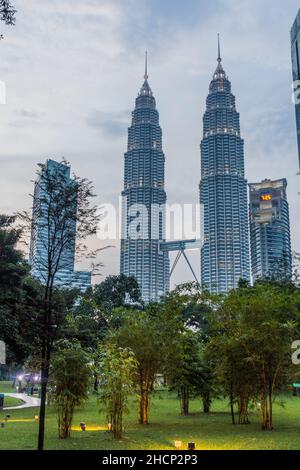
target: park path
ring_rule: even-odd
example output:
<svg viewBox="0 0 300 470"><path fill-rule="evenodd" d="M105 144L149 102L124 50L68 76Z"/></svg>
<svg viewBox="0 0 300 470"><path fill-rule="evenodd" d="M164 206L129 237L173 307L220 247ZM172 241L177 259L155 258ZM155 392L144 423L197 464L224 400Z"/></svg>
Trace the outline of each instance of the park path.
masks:
<svg viewBox="0 0 300 470"><path fill-rule="evenodd" d="M35 397L29 396L23 393L5 393L5 396L18 399L24 402L24 404L18 406L12 407L6 407L2 409L4 410L15 410L27 408L38 407L40 406L40 399Z"/></svg>

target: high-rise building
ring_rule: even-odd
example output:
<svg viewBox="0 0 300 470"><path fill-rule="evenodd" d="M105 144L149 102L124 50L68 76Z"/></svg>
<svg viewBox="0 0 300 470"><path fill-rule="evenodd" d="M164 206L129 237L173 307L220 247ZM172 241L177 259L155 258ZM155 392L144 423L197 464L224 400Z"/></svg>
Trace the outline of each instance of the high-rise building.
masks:
<svg viewBox="0 0 300 470"><path fill-rule="evenodd" d="M240 123L239 114L236 109L235 98L231 91L231 84L223 68L220 52L220 41L218 41L218 64L210 85L203 122L203 139L201 143L201 167L200 202L202 206L203 220L202 234L203 238L203 245L201 251L201 279L202 287L216 293L226 293L230 290L237 287L240 279L250 281L249 252L249 232L247 190L247 182L245 178L244 161L244 143L240 134Z"/></svg>
<svg viewBox="0 0 300 470"><path fill-rule="evenodd" d="M67 209L71 212L69 216L61 219L67 222L68 228L64 227L64 233L67 233L65 246L60 254L62 244L59 240L60 227L56 227L57 223L57 216L55 216L55 201L50 203L49 185L49 181L59 181L59 186L69 188L74 182L70 176L70 167L63 163L59 163L50 159L42 167L34 187L32 222L29 262L31 266L31 273L35 277L42 283L46 283L49 264L53 265L57 262L58 268L54 278L54 284L58 287L73 288L77 288L84 292L91 284L91 272L74 271L75 259L76 229L76 218L77 202L75 198L71 206ZM55 189L51 195L55 197ZM55 236L58 243L53 241ZM71 214L74 210L74 218ZM49 251L51 251L51 255L49 259ZM52 238L49 243L50 236Z"/></svg>
<svg viewBox="0 0 300 470"><path fill-rule="evenodd" d="M254 282L258 279L264 277L290 277L292 270L292 265L289 214L289 208L286 190L288 182L284 179L273 181L266 179L260 183L250 184L250 230L251 252L252 278Z"/></svg>
<svg viewBox="0 0 300 470"><path fill-rule="evenodd" d="M294 90L296 117L296 124L297 132L298 146L299 166L300 164L300 9L291 30L291 41L292 63L292 67L294 86Z"/></svg>
<svg viewBox="0 0 300 470"><path fill-rule="evenodd" d="M156 102L148 81L147 64L147 56L146 62L144 82L136 100L135 109L132 114L132 121L128 133L128 148L124 158L124 189L122 193L123 204L122 209L122 231L120 268L122 274L135 277L140 287L142 298L145 302L156 301L166 294L169 288L169 259L167 253L160 251L160 243L165 240L165 206L166 202L165 183L165 158L162 148L162 132L159 122L159 114L156 108Z"/></svg>

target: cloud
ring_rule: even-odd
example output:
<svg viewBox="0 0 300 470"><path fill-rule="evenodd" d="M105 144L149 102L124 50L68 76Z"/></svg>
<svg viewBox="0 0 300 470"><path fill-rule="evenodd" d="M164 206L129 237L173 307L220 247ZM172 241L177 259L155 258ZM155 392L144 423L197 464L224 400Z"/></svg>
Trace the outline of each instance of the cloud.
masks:
<svg viewBox="0 0 300 470"><path fill-rule="evenodd" d="M106 136L111 137L126 137L126 130L128 126L128 121L129 111L119 112L112 112L92 111L87 118L87 125L93 128L101 130Z"/></svg>
<svg viewBox="0 0 300 470"><path fill-rule="evenodd" d="M290 0L284 3L280 0L216 0L212 2L193 0L182 2L170 0L33 0L15 0L17 23L15 27L5 27L5 39L1 44L1 66L0 77L7 85L7 104L0 107L1 119L0 134L1 144L0 161L1 212L27 209L31 202L26 195L32 192L32 183L37 163L50 156L59 159L64 155L76 173L94 181L99 203L117 203L123 184L123 156L127 146L127 132L135 99L143 81L144 51L148 49L150 83L156 98L163 132L163 146L166 157L166 187L169 202L197 202L200 173L200 143L202 135L202 120L209 83L216 65L217 47L217 32L221 33L223 63L231 81L241 119L242 136L245 140L246 174L249 181L257 181L264 178L288 177L294 249L300 250L300 237L297 156L294 108L291 102L291 72L289 32L299 6L298 0ZM104 275L119 271L118 250L112 254L103 253ZM173 282L188 280L186 269L179 267ZM195 267L199 272L199 253L191 255Z"/></svg>

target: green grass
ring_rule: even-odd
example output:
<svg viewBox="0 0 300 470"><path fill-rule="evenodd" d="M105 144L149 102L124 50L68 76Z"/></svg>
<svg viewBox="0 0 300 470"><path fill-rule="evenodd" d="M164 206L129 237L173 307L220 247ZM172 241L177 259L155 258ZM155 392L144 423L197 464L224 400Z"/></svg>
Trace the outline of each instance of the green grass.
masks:
<svg viewBox="0 0 300 470"><path fill-rule="evenodd" d="M74 426L78 426L81 421L85 421L88 428L92 426L100 426L104 428L99 431L73 432L70 440L58 440L57 435L57 426L55 410L50 406L47 415L45 449L74 450L101 450L127 449L162 450L174 449L173 443L174 439L182 440L184 449L189 441L196 442L197 449L221 450L246 449L268 450L275 449L300 450L300 398L285 396L285 406L276 405L274 410L275 428L274 432L262 432L260 426L260 416L258 412L251 413L251 424L246 426L232 426L227 403L223 401L215 401L212 408L212 413L207 416L199 412L200 404L198 400L192 402L190 417L181 417L179 410L179 404L176 397L167 393L155 394L152 401L150 417L151 423L147 426L141 426L137 424L137 402L132 402L132 411L130 415L125 417L125 433L123 441L113 441L110 434L105 431L105 416L97 411L97 397L91 396L87 404L76 412L74 418ZM9 449L36 449L38 425L33 416L39 413L37 409L24 409L11 412L11 418L4 429L0 429L0 450ZM5 388L0 384L0 393ZM0 419L6 414L0 412Z"/></svg>
<svg viewBox="0 0 300 470"><path fill-rule="evenodd" d="M20 400L15 398L9 397L6 396L4 400L4 407L10 407L22 405L24 403ZM12 384L11 382L0 382L0 393L16 393L16 391L17 390L13 389Z"/></svg>
<svg viewBox="0 0 300 470"><path fill-rule="evenodd" d="M23 404L23 401L16 398L10 397L5 396L4 403L4 407L15 407Z"/></svg>
<svg viewBox="0 0 300 470"><path fill-rule="evenodd" d="M16 393L16 391L12 386L12 382L4 382L0 381L0 393Z"/></svg>

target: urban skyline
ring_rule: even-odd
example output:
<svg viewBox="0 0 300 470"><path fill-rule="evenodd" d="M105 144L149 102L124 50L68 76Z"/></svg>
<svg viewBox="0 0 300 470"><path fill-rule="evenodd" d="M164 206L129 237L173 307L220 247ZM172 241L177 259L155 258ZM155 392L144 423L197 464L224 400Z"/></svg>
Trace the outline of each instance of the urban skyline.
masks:
<svg viewBox="0 0 300 470"><path fill-rule="evenodd" d="M128 56L128 69L119 53L112 81L109 75L110 86L106 84L104 93L92 86L93 100L89 100L90 94L81 78L81 88L84 92L84 105L79 93L76 108L86 116L86 111L97 107L97 97L101 98L101 107L115 116L94 113L88 133L79 129L78 113L68 124L72 129L72 139L68 138L67 116L71 113L74 100L61 113L57 112L64 102L62 98L63 84L57 94L53 95L59 123L54 122L45 130L52 113L50 102L41 102L43 116L35 114L36 109L30 109L30 92L23 100L9 92L12 85L18 91L17 81L8 82L8 104L1 108L3 115L2 140L10 143L4 160L3 187L5 198L4 208L7 213L18 208L17 199L28 208L24 195L31 193L31 180L37 161L44 160L50 155L58 159L64 154L70 161L76 172L88 177L93 176L99 203L117 198L122 182L122 165L120 161L125 146L128 114L141 75L143 50L150 49L152 82L160 105L161 122L164 130L164 148L167 158L167 189L169 202L197 200L197 187L199 180L199 143L201 132L201 118L207 86L215 60L215 33L221 30L226 56L226 67L230 73L239 102L239 110L242 116L242 130L246 143L246 172L249 182L268 177L274 179L284 177L288 178L294 248L299 247L297 217L296 219L298 180L295 174L297 170L294 109L290 97L291 77L289 31L297 11L297 5L292 3L285 9L286 14L277 27L276 38L267 25L264 31L250 22L249 39L254 45L246 48L248 36L238 34L245 25L245 16L239 15L240 29L233 34L228 22L229 11L222 12L218 1L215 10L208 13L204 10L204 16L209 22L210 33L207 37L207 27L203 24L192 27L189 42L180 41L176 43L181 52L185 46L184 58L174 62L172 49L166 53L163 69L159 63L164 50L160 47L147 47L146 38L142 41L136 54ZM103 255L104 274L119 271L119 253L117 248ZM260 16L256 2L245 4L244 9L233 2L228 2L230 13L247 11L252 19ZM6 184L13 169L16 185L12 192L7 192ZM111 100L110 89L117 98L119 113L128 102L128 111L118 118L116 101ZM22 85L28 90L37 77L25 77ZM276 65L267 53L274 45L276 39ZM60 76L49 73L49 78L56 90ZM205 48L193 46L202 42L195 40L196 36L206 37ZM78 68L78 77L73 73L70 94L81 75ZM108 22L114 20L114 11L108 9L105 14ZM170 105L176 103L181 111L177 119ZM174 283L187 278L183 268ZM64 59L73 64L73 48ZM176 24L175 9L169 16L170 23ZM195 10L195 3L191 2L189 13L190 20ZM118 133L107 135L109 123ZM249 106L253 101L252 88L257 98L256 107ZM21 176L15 169L20 163L24 169ZM15 131L16 139L12 140L7 129ZM47 95L48 83L43 81L43 93ZM276 2L270 14L276 16L277 8ZM64 40L68 40L71 29L64 33ZM109 66L103 69L110 75L113 70ZM33 132L38 132L39 139L32 139ZM63 130L64 140L60 139L59 129ZM282 154L288 160L289 164L283 164ZM223 27L217 26L217 16ZM28 107L18 107L25 101ZM197 254L193 265L198 266ZM260 69L258 89L257 73ZM21 157L25 149L28 156ZM52 14L60 14L58 8ZM166 13L163 7L159 15ZM49 39L45 30L45 42ZM257 55L257 44L261 45ZM178 132L179 121L182 132ZM6 44L10 47L8 35ZM110 168L113 163L115 172ZM34 28L31 34L37 34ZM108 101L112 104L111 110Z"/></svg>

